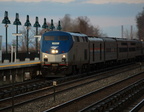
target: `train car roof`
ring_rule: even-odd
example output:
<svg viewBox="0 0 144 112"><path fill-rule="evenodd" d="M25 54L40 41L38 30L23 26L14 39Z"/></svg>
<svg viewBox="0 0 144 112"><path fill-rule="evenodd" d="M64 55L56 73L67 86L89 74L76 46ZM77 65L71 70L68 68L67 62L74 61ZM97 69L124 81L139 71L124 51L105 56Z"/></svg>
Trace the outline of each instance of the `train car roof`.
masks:
<svg viewBox="0 0 144 112"><path fill-rule="evenodd" d="M101 38L88 38L89 41L103 41L103 39Z"/></svg>
<svg viewBox="0 0 144 112"><path fill-rule="evenodd" d="M105 41L116 41L114 38L110 37L99 37Z"/></svg>
<svg viewBox="0 0 144 112"><path fill-rule="evenodd" d="M121 38L115 38L116 40L125 41L137 41L139 40L133 39Z"/></svg>

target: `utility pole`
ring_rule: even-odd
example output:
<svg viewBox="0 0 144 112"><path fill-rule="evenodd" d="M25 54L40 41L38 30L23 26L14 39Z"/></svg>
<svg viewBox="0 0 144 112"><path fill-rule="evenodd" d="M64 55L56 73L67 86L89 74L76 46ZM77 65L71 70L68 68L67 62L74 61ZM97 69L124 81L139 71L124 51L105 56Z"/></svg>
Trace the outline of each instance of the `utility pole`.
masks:
<svg viewBox="0 0 144 112"><path fill-rule="evenodd" d="M133 39L133 26L131 24L131 39Z"/></svg>
<svg viewBox="0 0 144 112"><path fill-rule="evenodd" d="M121 27L121 36L123 39L123 24Z"/></svg>

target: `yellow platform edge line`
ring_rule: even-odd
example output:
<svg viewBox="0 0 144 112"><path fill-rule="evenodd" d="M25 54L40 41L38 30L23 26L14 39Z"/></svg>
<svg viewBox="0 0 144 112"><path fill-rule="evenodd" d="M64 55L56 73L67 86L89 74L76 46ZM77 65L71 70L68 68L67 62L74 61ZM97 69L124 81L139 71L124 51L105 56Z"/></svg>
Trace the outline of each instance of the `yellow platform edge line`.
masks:
<svg viewBox="0 0 144 112"><path fill-rule="evenodd" d="M19 64L7 65L0 66L1 67L5 67L18 66L22 65L35 64L40 64L40 62L35 62L31 63L27 63Z"/></svg>

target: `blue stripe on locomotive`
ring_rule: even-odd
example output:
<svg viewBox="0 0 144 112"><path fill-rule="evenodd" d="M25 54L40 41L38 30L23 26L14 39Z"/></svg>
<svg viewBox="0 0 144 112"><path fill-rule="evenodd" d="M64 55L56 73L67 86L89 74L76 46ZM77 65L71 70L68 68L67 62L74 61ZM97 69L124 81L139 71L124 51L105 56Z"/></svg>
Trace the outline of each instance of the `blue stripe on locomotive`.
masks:
<svg viewBox="0 0 144 112"><path fill-rule="evenodd" d="M60 54L68 52L71 48L73 44L73 42L71 34L66 32L58 31L49 31L51 32L47 32L43 34L41 41L41 51L45 53L51 54L51 49L55 48L56 49L60 51L56 54ZM55 39L53 40L44 40L45 35L46 36L55 36ZM68 36L68 40L58 40L58 36ZM57 44L58 43L60 44Z"/></svg>

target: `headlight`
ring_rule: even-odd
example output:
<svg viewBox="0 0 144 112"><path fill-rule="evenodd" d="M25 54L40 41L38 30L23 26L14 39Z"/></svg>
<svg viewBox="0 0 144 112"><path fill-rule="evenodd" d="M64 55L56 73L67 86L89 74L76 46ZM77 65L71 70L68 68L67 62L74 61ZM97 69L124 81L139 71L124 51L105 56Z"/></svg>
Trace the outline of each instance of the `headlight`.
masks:
<svg viewBox="0 0 144 112"><path fill-rule="evenodd" d="M62 55L62 62L66 62L66 55Z"/></svg>
<svg viewBox="0 0 144 112"><path fill-rule="evenodd" d="M57 49L53 49L52 48L51 53L54 54L58 53L58 50Z"/></svg>
<svg viewBox="0 0 144 112"><path fill-rule="evenodd" d="M55 50L55 53L58 53L58 50Z"/></svg>
<svg viewBox="0 0 144 112"><path fill-rule="evenodd" d="M55 52L55 50L51 50L51 53L54 54Z"/></svg>
<svg viewBox="0 0 144 112"><path fill-rule="evenodd" d="M66 55L62 55L62 58L66 58Z"/></svg>
<svg viewBox="0 0 144 112"><path fill-rule="evenodd" d="M44 58L47 58L49 56L45 55L44 54Z"/></svg>

